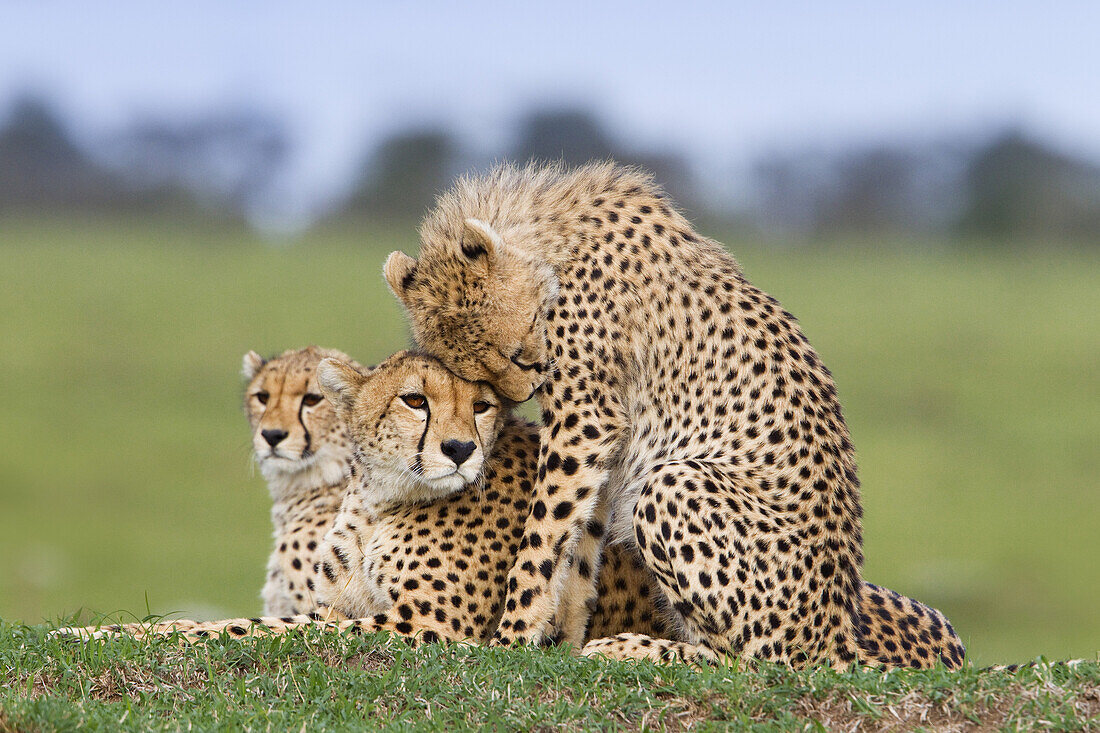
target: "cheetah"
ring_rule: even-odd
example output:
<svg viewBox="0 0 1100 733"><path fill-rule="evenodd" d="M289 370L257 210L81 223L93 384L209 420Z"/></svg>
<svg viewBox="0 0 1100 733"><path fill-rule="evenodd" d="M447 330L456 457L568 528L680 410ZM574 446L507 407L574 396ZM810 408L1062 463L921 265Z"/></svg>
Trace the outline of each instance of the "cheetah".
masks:
<svg viewBox="0 0 1100 733"><path fill-rule="evenodd" d="M679 637L720 657L769 659L800 667L821 663L845 669L858 658L862 553L860 494L853 449L832 378L789 311L747 280L737 262L717 243L698 234L646 174L606 162L569 170L556 166L500 166L485 176L464 178L438 200L421 225L419 259L394 251L384 265L384 277L409 317L415 343L464 379L487 382L516 403L537 396L543 423L531 510L509 582L505 609L492 644L581 642L593 601L601 547L609 536L639 552L667 601Z"/></svg>
<svg viewBox="0 0 1100 733"><path fill-rule="evenodd" d="M332 440L330 455L349 454L348 481L335 517L328 502L310 519L311 503L301 502L301 530L287 536L308 537L326 523L330 529L317 549L282 550L281 538L274 554L283 569L287 556L316 558L300 575L280 575L280 585L303 610L282 615L201 623L183 620L154 625L132 624L60 631L81 636L146 635L179 632L189 641L225 633L235 637L282 632L307 626L359 631L388 631L419 640L488 641L503 608L506 575L513 563L530 504L537 454L538 427L509 415L510 402L501 400L487 385L461 381L432 358L401 351L369 371L341 357L319 359L326 352L313 348L261 364L258 357L246 356L246 371L254 371L249 400L264 387L268 406L277 405L276 389L310 395L315 384L329 412L344 427L316 432L312 444L320 454ZM605 635L629 631L663 637L668 631L650 598L656 592L641 561L609 545L607 571L601 585L602 601L592 620L593 632ZM315 470L313 490L328 492L329 477ZM265 365L281 378L261 379ZM256 441L257 453L268 452Z"/></svg>
<svg viewBox="0 0 1100 733"><path fill-rule="evenodd" d="M268 561L266 582L261 592L265 615L278 617L312 612L317 608L312 592L317 549L336 517L345 494L352 453L351 440L330 402L323 397L317 384L316 369L323 358L330 357L355 364L345 353L313 346L289 351L267 360L254 351L244 354L241 371L247 382L244 404L251 430L253 456L268 485L272 501L271 518L274 530L274 546Z"/></svg>

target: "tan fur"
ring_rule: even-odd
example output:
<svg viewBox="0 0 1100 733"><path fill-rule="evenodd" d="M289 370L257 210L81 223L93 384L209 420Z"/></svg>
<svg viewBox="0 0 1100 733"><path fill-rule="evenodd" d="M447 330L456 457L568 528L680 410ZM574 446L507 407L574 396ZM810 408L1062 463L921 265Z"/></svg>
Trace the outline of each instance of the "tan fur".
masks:
<svg viewBox="0 0 1100 733"><path fill-rule="evenodd" d="M406 308L417 343L465 379L488 381L513 401L537 393L544 420L533 509L509 584L508 602L495 641L541 643L555 636L577 644L595 595L593 571L605 531L637 548L662 589L684 641L701 645L718 657L761 657L800 665L824 662L843 668L857 659L862 558L859 491L853 449L830 376L789 312L746 280L736 262L718 244L697 235L646 176L611 164L576 169L503 167L483 178L461 180L425 219L419 259L393 254L385 269L388 284Z"/></svg>

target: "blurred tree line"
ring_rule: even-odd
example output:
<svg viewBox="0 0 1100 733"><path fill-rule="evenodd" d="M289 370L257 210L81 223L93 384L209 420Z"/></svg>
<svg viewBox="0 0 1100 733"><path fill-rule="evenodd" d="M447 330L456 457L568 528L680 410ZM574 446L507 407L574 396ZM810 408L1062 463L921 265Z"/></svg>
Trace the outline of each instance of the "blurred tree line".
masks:
<svg viewBox="0 0 1100 733"><path fill-rule="evenodd" d="M690 206L694 199L691 177L683 160L671 152L637 150L619 145L594 115L582 110L545 109L529 112L518 120L512 144L489 154L465 150L453 133L439 128L402 131L384 140L363 162L351 195L336 216L406 219L418 219L429 207L435 195L448 187L455 176L469 170L484 169L497 160L527 161L531 160L550 161L561 160L570 165L611 158L621 163L641 166L650 171L679 203Z"/></svg>
<svg viewBox="0 0 1100 733"><path fill-rule="evenodd" d="M1047 238L1100 243L1100 166L1065 153L1012 127L978 140L955 139L944 143L856 147L831 153L807 152L771 156L758 161L753 172L758 203L755 219L764 229L815 236L900 234L949 235L998 241Z"/></svg>
<svg viewBox="0 0 1100 733"><path fill-rule="evenodd" d="M722 203L701 194L705 187L679 152L630 147L589 110L578 108L532 109L517 119L511 142L491 151L470 150L454 132L441 127L401 129L371 148L365 155L345 200L334 203L325 221L387 220L404 223L416 221L457 174L502 160L562 160L572 165L606 157L646 168L692 216L790 239L855 235L945 235L997 241L1046 238L1100 242L1100 165L1070 155L1015 128L971 139L960 137L937 143L856 146L837 150L788 151L761 156L746 175L746 200ZM50 106L38 97L17 98L0 125L0 216L13 213L62 215L77 211L251 220L270 198L294 148L282 121L251 109L230 110L184 119L140 119L102 140L79 141Z"/></svg>
<svg viewBox="0 0 1100 733"><path fill-rule="evenodd" d="M79 143L54 110L43 99L27 96L16 99L0 132L0 212L57 216L77 212L133 215L154 213L183 218L212 215L229 220L246 218L284 162L290 143L280 123L251 111L231 111L184 121L139 120L105 139L88 144Z"/></svg>

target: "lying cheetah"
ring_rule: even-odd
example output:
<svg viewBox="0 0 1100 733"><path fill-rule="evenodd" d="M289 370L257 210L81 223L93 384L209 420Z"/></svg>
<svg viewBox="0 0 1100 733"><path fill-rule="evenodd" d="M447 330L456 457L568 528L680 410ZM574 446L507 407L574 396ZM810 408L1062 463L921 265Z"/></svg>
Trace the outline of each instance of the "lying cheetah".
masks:
<svg viewBox="0 0 1100 733"><path fill-rule="evenodd" d="M328 400L324 399L316 382L316 368L323 358L332 357L354 364L344 353L312 346L299 350L291 350L267 361L253 350L243 357L242 374L249 380L245 393L245 408L252 433L253 455L267 483L273 502L271 516L274 529L274 545L267 567L267 579L262 591L265 615L280 616L308 613L317 608L311 589L317 548L334 521L345 493L352 449L348 433Z"/></svg>
<svg viewBox="0 0 1100 733"><path fill-rule="evenodd" d="M384 265L386 281L407 312L417 344L465 379L485 381L517 403L537 395L544 421L532 507L515 566L509 574L506 607L493 643L544 643L558 638L576 645L583 637L605 534L637 548L668 601L678 635L718 656L755 657L802 665L827 662L843 669L858 658L862 553L861 508L854 452L831 378L791 314L746 279L737 263L717 243L699 236L646 175L608 163L567 170L557 167L500 167L485 177L463 179L438 201L422 225L419 260L395 251Z"/></svg>
<svg viewBox="0 0 1100 733"><path fill-rule="evenodd" d="M298 554L291 545L282 552L282 541L290 536L308 537L318 526L333 525L314 555L316 562L276 578L297 604L311 599L316 605L276 618L235 619L204 623L183 620L150 626L141 624L61 630L82 635L146 634L179 631L192 640L225 632L233 636L282 631L318 622L338 629L385 630L426 639L487 641L502 611L506 574L512 565L530 504L539 429L510 416L506 405L486 385L461 381L432 359L402 351L367 373L348 361L319 358L320 350L312 349L287 353L256 370L252 385L265 388L267 405L276 405L275 390L281 384L280 399L294 403L316 386L327 400L314 406L313 417L330 416L326 429L312 422L314 451L350 454L350 483L338 513L330 512L328 503L311 519L310 505L302 501L300 530L280 538L273 558L282 570L288 557L300 558L314 553L306 543ZM661 636L668 632L651 601L651 582L640 561L609 545L608 571L603 579L601 604L592 620L593 631L602 635L630 631ZM328 479L319 471L312 473L318 495L328 490ZM281 377L259 382L265 368ZM257 454L266 455L268 450L256 442ZM249 367L260 360L246 356Z"/></svg>

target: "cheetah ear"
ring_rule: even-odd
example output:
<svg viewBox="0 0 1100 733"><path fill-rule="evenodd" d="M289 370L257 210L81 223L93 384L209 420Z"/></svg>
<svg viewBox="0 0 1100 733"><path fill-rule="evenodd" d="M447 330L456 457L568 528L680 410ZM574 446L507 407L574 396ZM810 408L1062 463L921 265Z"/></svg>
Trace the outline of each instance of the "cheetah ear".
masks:
<svg viewBox="0 0 1100 733"><path fill-rule="evenodd" d="M360 389L366 377L352 366L336 359L326 358L319 363L316 374L319 388L324 396L334 405L339 416L343 419L351 412Z"/></svg>
<svg viewBox="0 0 1100 733"><path fill-rule="evenodd" d="M400 251L394 251L388 257L384 265L384 276L392 292L399 300L404 301L408 289L414 282L417 260Z"/></svg>
<svg viewBox="0 0 1100 733"><path fill-rule="evenodd" d="M475 218L469 218L464 221L462 237L460 245L461 254L468 260L488 272L497 261L501 253L505 250L506 246L499 234L487 223Z"/></svg>
<svg viewBox="0 0 1100 733"><path fill-rule="evenodd" d="M255 351L250 350L243 356L241 373L244 378L249 381L254 378L261 368L266 364L266 360Z"/></svg>

